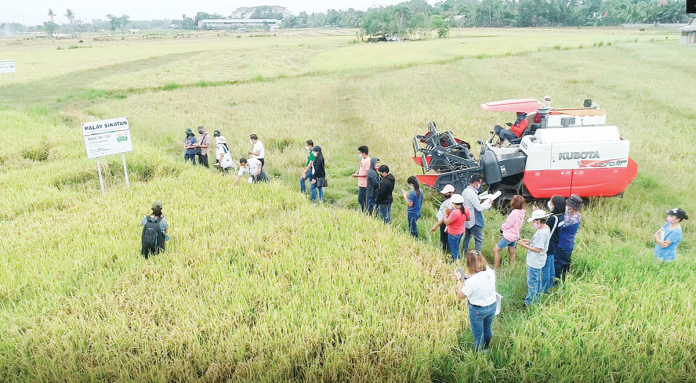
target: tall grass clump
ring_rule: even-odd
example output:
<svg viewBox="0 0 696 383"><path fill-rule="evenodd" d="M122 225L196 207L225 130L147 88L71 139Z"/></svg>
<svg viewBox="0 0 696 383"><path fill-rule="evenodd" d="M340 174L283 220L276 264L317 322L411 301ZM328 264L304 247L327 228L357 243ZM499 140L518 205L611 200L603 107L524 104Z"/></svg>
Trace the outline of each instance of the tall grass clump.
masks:
<svg viewBox="0 0 696 383"><path fill-rule="evenodd" d="M181 85L177 83L172 82L167 84L162 87L162 90L168 91L173 90L179 89Z"/></svg>

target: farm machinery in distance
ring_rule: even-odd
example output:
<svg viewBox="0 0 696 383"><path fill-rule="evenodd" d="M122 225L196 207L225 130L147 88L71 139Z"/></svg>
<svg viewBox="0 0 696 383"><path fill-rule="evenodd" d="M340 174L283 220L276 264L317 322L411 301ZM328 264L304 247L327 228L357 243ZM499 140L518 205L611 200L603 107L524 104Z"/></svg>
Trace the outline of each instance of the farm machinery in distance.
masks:
<svg viewBox="0 0 696 383"><path fill-rule="evenodd" d="M515 193L530 199L545 199L557 195L567 197L574 194L584 197L606 197L620 195L637 175L638 166L629 156L629 141L620 136L617 127L606 125L606 111L594 108L560 109L544 108L539 101L532 99L521 99L492 102L480 105L483 110L527 113L528 128L519 139L504 145L493 142L493 135L486 141L478 140L481 150L478 160L473 156L469 143L454 136L450 131L438 132L434 122L430 122L426 134L414 136L414 161L423 168L423 174L417 177L421 183L441 191L446 184L451 184L460 193L466 188L473 174L482 174L490 193L501 191L499 203L503 208Z"/></svg>

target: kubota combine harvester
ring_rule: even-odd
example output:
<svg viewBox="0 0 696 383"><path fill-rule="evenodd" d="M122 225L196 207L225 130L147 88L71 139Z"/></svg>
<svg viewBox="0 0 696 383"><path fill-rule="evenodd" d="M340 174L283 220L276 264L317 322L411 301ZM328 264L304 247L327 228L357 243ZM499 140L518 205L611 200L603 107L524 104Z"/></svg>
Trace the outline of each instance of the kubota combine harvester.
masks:
<svg viewBox="0 0 696 383"><path fill-rule="evenodd" d="M529 126L520 139L514 140L506 145L494 143L493 135L486 142L480 141L481 151L478 160L472 155L470 143L457 138L449 131L443 133L437 132L435 123L429 123L429 132L414 137L415 162L423 167L425 173L416 177L423 183L440 191L447 184L453 185L458 192L462 192L467 186L472 175L478 173L482 174L490 192L501 191L499 202L503 207L515 193L527 198L540 199L559 195L567 197L574 193L582 197L603 197L620 195L636 176L638 166L629 156L629 141L621 137L616 127L606 125L606 111L594 108L560 109L546 108L534 98L493 102L480 105L483 110L527 113Z"/></svg>

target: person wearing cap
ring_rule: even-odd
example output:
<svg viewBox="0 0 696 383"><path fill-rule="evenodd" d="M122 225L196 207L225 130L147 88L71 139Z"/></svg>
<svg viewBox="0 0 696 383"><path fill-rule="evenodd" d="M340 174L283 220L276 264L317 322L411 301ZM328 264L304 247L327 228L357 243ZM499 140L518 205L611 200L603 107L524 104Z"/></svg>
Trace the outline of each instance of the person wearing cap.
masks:
<svg viewBox="0 0 696 383"><path fill-rule="evenodd" d="M524 300L525 307L532 305L542 291L542 269L546 262L548 246L551 236L550 229L546 223L549 215L543 210L534 210L528 222L532 223L537 230L531 239L520 239L519 242L522 247L528 250L526 259L527 269L527 282L528 292Z"/></svg>
<svg viewBox="0 0 696 383"><path fill-rule="evenodd" d="M195 157L196 155L196 149L195 144L197 143L197 139L195 135L189 127L185 131L186 136L184 145L185 153L184 157L185 161L191 160L192 164L196 163Z"/></svg>
<svg viewBox="0 0 696 383"><path fill-rule="evenodd" d="M358 178L358 186L359 190L358 195L358 202L360 206L362 212L366 212L367 202L367 175L369 171L371 160L369 156L369 148L364 145L358 147L359 155L361 160L359 169L351 175Z"/></svg>
<svg viewBox="0 0 696 383"><path fill-rule="evenodd" d="M299 180L302 193L306 193L306 186L305 182L308 181L311 185L312 179L312 170L313 162L315 158L314 152L312 151L314 144L312 140L307 140L306 143L305 148L308 152L308 157L303 171Z"/></svg>
<svg viewBox="0 0 696 383"><path fill-rule="evenodd" d="M465 223L470 220L471 216L469 209L464 204L465 201L462 195L458 194L452 194L451 201L453 207L452 211L443 217L443 222L447 227L449 245L452 255L452 261L454 262L460 260L460 242L466 230Z"/></svg>
<svg viewBox="0 0 696 383"><path fill-rule="evenodd" d="M550 109L551 107L550 102L551 104L551 98L549 95L545 95L547 96L544 96L542 106L543 104L543 108Z"/></svg>
<svg viewBox="0 0 696 383"><path fill-rule="evenodd" d="M221 135L220 131L216 130L214 132L214 136L216 140L216 162L214 166L219 168L221 171L226 172L232 167L234 167L234 162L229 151L227 143L225 137Z"/></svg>
<svg viewBox="0 0 696 383"><path fill-rule="evenodd" d="M367 210L368 214L374 214L376 210L376 201L379 187L380 183L380 174L377 172L380 166L380 162L379 158L373 157L370 160L370 167L367 174L366 201Z"/></svg>
<svg viewBox="0 0 696 383"><path fill-rule="evenodd" d="M471 177L469 186L463 191L462 196L464 197L465 205L474 216L472 220L466 222L466 233L463 239L463 251L468 253L470 240L473 236L475 243L475 249L480 252L482 251L483 241L483 235L484 221L482 211L490 209L492 205L492 201L488 198L482 203L478 196L483 183L483 177L479 174L475 174Z"/></svg>
<svg viewBox="0 0 696 383"><path fill-rule="evenodd" d="M560 230L559 235L559 240L554 259L555 278L563 278L570 268L572 252L574 248L576 235L582 220L580 210L583 204L583 200L578 195L572 194L566 201L566 214L564 215L563 222L559 224L557 230Z"/></svg>
<svg viewBox="0 0 696 383"><path fill-rule="evenodd" d="M455 188L451 185L447 183L440 192L445 199L441 204L436 215L438 222L431 228L431 232L435 232L439 226L440 232L440 237L441 247L444 253L451 252L449 244L448 234L446 230L446 226L444 223L444 217L450 214L450 212L454 209L451 198L455 191Z"/></svg>
<svg viewBox="0 0 696 383"><path fill-rule="evenodd" d="M381 179L376 201L378 211L381 219L386 223L390 223L391 217L391 209L393 201L393 190L395 186L395 179L393 175L389 173L389 167L386 165L381 165L378 170L381 176Z"/></svg>
<svg viewBox="0 0 696 383"><path fill-rule="evenodd" d="M198 163L206 167L209 167L208 157L210 149L210 144L211 140L210 136L206 131L203 126L198 126L199 139L199 143L193 146L200 149L198 156Z"/></svg>
<svg viewBox="0 0 696 383"><path fill-rule="evenodd" d="M325 161L321 147L317 145L313 147L312 151L314 154L312 178L310 186L311 201L315 202L317 197L317 189L318 191L319 202L323 202L324 198L323 188L327 186L325 167Z"/></svg>
<svg viewBox="0 0 696 383"><path fill-rule="evenodd" d="M155 201L152 206L152 213L146 216L141 220L140 225L143 226L143 236L144 238L148 222L149 223L154 224L158 224L160 229L160 234L158 235L156 243L154 247L146 247L145 240L143 237L143 246L140 253L147 259L150 255L164 252L166 247L166 239L168 239L167 230L168 232L168 224L162 212L163 205L160 201Z"/></svg>
<svg viewBox="0 0 696 383"><path fill-rule="evenodd" d="M262 181L267 182L267 177L265 172L263 169L263 164L260 160L253 158L245 159L247 158L240 158L240 167L236 178L232 186L236 185L244 174L245 173L249 173L248 183L256 183Z"/></svg>
<svg viewBox="0 0 696 383"><path fill-rule="evenodd" d="M521 112L517 112L517 119L515 123L506 123L510 128L509 130L497 125L494 126L494 131L499 137L500 141L506 140L511 141L522 136L528 127L528 123L525 112L519 111Z"/></svg>
<svg viewBox="0 0 696 383"><path fill-rule="evenodd" d="M666 211L666 222L660 229L655 232L654 237L656 244L654 252L656 259L669 262L674 260L676 256L676 249L682 238L682 233L681 222L689 219L685 211L679 208L674 208Z"/></svg>
<svg viewBox="0 0 696 383"><path fill-rule="evenodd" d="M259 160L265 167L265 151L263 143L259 140L256 134L250 134L250 141L253 146L252 150L248 151L248 154L252 156L250 157Z"/></svg>

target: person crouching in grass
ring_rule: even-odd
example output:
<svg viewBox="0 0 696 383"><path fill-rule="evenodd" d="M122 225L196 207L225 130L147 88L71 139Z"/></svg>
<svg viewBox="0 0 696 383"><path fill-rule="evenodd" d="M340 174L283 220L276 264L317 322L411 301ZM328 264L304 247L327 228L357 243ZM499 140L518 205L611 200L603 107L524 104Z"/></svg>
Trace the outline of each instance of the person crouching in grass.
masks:
<svg viewBox="0 0 696 383"><path fill-rule="evenodd" d="M466 254L466 274L462 276L459 268L455 273L457 287L456 291L459 299L468 299L469 319L474 341L474 352L487 349L491 341L492 335L491 325L496 312L496 278L494 270L488 267L485 257L475 249Z"/></svg>
<svg viewBox="0 0 696 383"><path fill-rule="evenodd" d="M532 305L542 291L543 287L542 282L542 269L546 262L548 247L551 235L549 227L546 224L548 216L543 210L535 210L528 222L532 223L537 230L531 240L527 239L523 239L519 240L520 245L524 248L528 250L526 259L527 267L527 279L528 293L524 300L525 307Z"/></svg>

